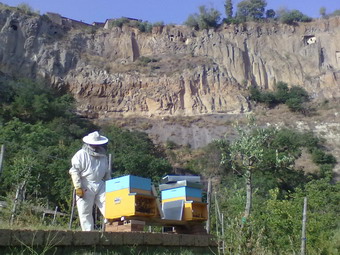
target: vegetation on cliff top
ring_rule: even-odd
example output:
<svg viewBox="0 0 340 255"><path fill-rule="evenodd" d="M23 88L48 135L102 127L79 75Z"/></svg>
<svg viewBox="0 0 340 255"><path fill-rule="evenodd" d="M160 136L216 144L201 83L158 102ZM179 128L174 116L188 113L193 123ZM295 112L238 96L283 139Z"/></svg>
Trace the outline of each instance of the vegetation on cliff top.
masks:
<svg viewBox="0 0 340 255"><path fill-rule="evenodd" d="M225 9L225 18L221 19L221 13L217 10L213 8L208 8L204 6L199 6L199 13L189 15L184 24L195 29L199 30L219 27L222 23L233 24L237 24L250 21L261 22L272 22L277 21L284 24L295 25L299 22L310 22L312 19L298 10L290 10L286 8L281 8L277 10L270 9L266 9L267 4L267 0L243 0L237 4L236 12L234 12L234 7L231 0L226 0L224 5ZM339 9L330 14L326 14L326 9L322 6L320 9L320 14L322 18L326 18L339 15Z"/></svg>

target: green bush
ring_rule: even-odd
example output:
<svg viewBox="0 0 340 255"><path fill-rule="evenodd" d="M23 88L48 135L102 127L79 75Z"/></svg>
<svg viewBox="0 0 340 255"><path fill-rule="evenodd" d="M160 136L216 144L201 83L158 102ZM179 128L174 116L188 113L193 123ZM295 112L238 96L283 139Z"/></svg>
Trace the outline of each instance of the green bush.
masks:
<svg viewBox="0 0 340 255"><path fill-rule="evenodd" d="M338 9L333 12L334 13L329 14L329 16L340 16L340 9Z"/></svg>
<svg viewBox="0 0 340 255"><path fill-rule="evenodd" d="M118 27L123 28L121 27L125 24L128 24L130 22L129 19L123 17L121 18L112 20L110 23L110 26L114 27Z"/></svg>
<svg viewBox="0 0 340 255"><path fill-rule="evenodd" d="M312 18L309 17L304 14L298 10L292 10L290 11L286 11L281 14L280 19L279 17L280 22L291 25L295 24L297 22L308 22L312 21Z"/></svg>
<svg viewBox="0 0 340 255"><path fill-rule="evenodd" d="M275 87L274 92L266 91L262 91L255 87L251 87L249 91L250 95L250 99L256 102L263 103L270 107L274 107L279 104L286 104L292 112L300 112L305 113L306 111L304 104L309 101L309 97L307 92L301 87L297 86L288 87L287 83L282 82L278 82Z"/></svg>
<svg viewBox="0 0 340 255"><path fill-rule="evenodd" d="M199 14L195 14L189 15L188 19L184 22L184 24L195 29L203 30L204 29L214 28L218 27L220 23L221 15L219 11L213 8L208 9L204 6L200 6L199 9Z"/></svg>
<svg viewBox="0 0 340 255"><path fill-rule="evenodd" d="M146 57L144 56L140 56L138 59L139 64L143 66L147 66L150 63L158 62L158 59Z"/></svg>
<svg viewBox="0 0 340 255"><path fill-rule="evenodd" d="M264 0L244 0L240 2L239 2L236 16L243 21L254 20L259 20L263 18L265 9L267 2Z"/></svg>

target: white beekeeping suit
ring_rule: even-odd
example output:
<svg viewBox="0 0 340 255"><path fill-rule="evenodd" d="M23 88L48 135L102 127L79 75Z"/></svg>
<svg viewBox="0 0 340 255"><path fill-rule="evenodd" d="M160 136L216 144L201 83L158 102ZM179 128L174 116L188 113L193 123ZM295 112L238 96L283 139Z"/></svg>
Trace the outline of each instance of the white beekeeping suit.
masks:
<svg viewBox="0 0 340 255"><path fill-rule="evenodd" d="M94 228L94 222L92 213L94 204L96 204L105 217L105 181L111 178L110 169L108 163L108 159L105 147L109 140L96 131L89 134L83 138L84 145L73 157L71 161L72 162L72 166L69 172L71 176L76 193L77 205L81 227L83 231L92 231Z"/></svg>

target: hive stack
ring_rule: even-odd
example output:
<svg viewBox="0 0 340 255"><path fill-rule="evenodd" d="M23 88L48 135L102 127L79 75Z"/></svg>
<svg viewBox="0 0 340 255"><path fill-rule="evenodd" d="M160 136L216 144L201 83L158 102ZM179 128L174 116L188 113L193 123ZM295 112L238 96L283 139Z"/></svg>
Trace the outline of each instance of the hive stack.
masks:
<svg viewBox="0 0 340 255"><path fill-rule="evenodd" d="M174 176L169 175L162 178L162 183L159 187L161 194L162 204L162 208L164 216L164 219L178 220L189 221L205 221L207 218L207 203L202 202L202 186L199 176Z"/></svg>
<svg viewBox="0 0 340 255"><path fill-rule="evenodd" d="M139 177L131 175L128 175L116 178L106 181L106 185L105 190L106 194L105 217L107 219L120 219L121 217L134 216L153 217L157 215L156 197L152 195L151 183L151 179L147 178Z"/></svg>

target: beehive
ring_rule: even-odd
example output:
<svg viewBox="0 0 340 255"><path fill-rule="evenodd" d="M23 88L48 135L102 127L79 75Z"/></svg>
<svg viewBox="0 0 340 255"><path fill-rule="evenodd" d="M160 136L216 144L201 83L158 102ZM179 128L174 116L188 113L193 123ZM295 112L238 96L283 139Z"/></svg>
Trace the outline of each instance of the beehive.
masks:
<svg viewBox="0 0 340 255"><path fill-rule="evenodd" d="M164 215L170 219L178 217L185 221L203 221L207 219L207 204L202 202L202 186L199 182L199 177L195 176L167 176L162 179L170 182L163 181L167 184L160 185L162 204ZM174 204L177 207L170 206L170 203Z"/></svg>
<svg viewBox="0 0 340 255"><path fill-rule="evenodd" d="M207 220L208 216L207 207L207 203L198 202L192 201L186 201L184 205L183 220L186 221L203 221Z"/></svg>
<svg viewBox="0 0 340 255"><path fill-rule="evenodd" d="M151 195L151 179L131 175L127 175L125 176L119 177L106 181L105 192L107 193L120 190L127 189L129 193L135 193L142 194Z"/></svg>
<svg viewBox="0 0 340 255"><path fill-rule="evenodd" d="M151 180L147 178L138 177L136 176L128 175L121 177L112 179L106 182L106 189L105 218L110 219L118 219L124 216L139 216L152 217L157 215L156 197L151 194Z"/></svg>

